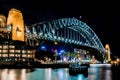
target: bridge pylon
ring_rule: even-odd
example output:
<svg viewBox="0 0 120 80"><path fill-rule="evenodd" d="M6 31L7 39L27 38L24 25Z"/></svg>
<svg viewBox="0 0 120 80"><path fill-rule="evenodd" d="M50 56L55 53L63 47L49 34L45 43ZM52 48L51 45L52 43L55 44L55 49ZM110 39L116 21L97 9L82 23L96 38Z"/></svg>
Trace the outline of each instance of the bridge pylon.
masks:
<svg viewBox="0 0 120 80"><path fill-rule="evenodd" d="M110 57L111 52L110 54L110 48L109 44L106 44L105 47L107 53L106 57L107 57L108 62L111 61L111 55Z"/></svg>
<svg viewBox="0 0 120 80"><path fill-rule="evenodd" d="M7 20L7 26L10 26L11 24L12 28L12 40L15 40L24 41L24 22L22 12L16 9L12 8L9 12Z"/></svg>

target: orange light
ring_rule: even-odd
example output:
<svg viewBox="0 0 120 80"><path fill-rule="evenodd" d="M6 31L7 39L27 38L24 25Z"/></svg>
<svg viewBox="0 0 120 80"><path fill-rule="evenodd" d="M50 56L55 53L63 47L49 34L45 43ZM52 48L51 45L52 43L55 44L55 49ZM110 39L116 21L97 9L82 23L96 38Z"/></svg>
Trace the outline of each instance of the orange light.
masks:
<svg viewBox="0 0 120 80"><path fill-rule="evenodd" d="M54 44L57 45L58 44L55 40Z"/></svg>

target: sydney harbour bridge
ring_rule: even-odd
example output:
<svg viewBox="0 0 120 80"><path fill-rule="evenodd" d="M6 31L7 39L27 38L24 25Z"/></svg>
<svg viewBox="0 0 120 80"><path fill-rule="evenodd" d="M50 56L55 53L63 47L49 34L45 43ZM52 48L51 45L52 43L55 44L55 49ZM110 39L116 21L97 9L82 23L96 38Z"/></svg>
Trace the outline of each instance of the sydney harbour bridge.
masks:
<svg viewBox="0 0 120 80"><path fill-rule="evenodd" d="M103 57L104 60L104 55L106 55L106 50L98 37L92 29L85 23L75 18L62 18L50 21L46 21L30 25L30 26L25 25L23 19L22 13L20 11L13 8L9 12L7 20L6 19L2 14L0 17L0 41L1 39L0 46L0 56L1 60L3 60L7 61L12 60L11 57L15 59L12 61L24 61L29 60L27 61L33 60L33 59L35 56L36 46L40 45L41 44L46 40L54 42L54 41L63 43L64 44L69 44L80 47L80 46L84 48L84 49L95 50L99 52L95 54L101 54L103 55L98 57Z"/></svg>

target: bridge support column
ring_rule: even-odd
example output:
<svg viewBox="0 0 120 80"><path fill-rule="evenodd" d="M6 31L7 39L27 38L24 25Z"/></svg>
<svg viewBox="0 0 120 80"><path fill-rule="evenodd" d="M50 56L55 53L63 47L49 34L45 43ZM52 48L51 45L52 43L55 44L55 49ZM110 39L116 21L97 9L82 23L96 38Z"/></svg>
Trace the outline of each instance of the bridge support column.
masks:
<svg viewBox="0 0 120 80"><path fill-rule="evenodd" d="M110 52L110 48L109 44L106 44L105 48L107 53L107 59L109 63L111 60Z"/></svg>

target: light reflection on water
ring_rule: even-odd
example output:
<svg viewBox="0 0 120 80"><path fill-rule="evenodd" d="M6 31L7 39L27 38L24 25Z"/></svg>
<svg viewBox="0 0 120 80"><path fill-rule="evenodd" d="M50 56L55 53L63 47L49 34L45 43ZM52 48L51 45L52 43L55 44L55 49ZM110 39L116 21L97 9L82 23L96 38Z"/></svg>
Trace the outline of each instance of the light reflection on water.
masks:
<svg viewBox="0 0 120 80"><path fill-rule="evenodd" d="M88 79L91 80L112 80L112 76L111 72L112 74L111 69L111 65L103 65L99 64L101 65L91 65L91 67L89 69L89 74Z"/></svg>
<svg viewBox="0 0 120 80"><path fill-rule="evenodd" d="M0 72L0 80L27 80L26 75L26 69L1 69Z"/></svg>
<svg viewBox="0 0 120 80"><path fill-rule="evenodd" d="M94 66L91 66L88 71L88 76L86 77L82 74L77 74L79 75L73 76L69 75L68 68L61 68L57 69L47 68L43 68L27 69L0 69L0 80L112 80L111 77L112 73L111 75L111 71L110 67L102 67L96 66L98 67Z"/></svg>

